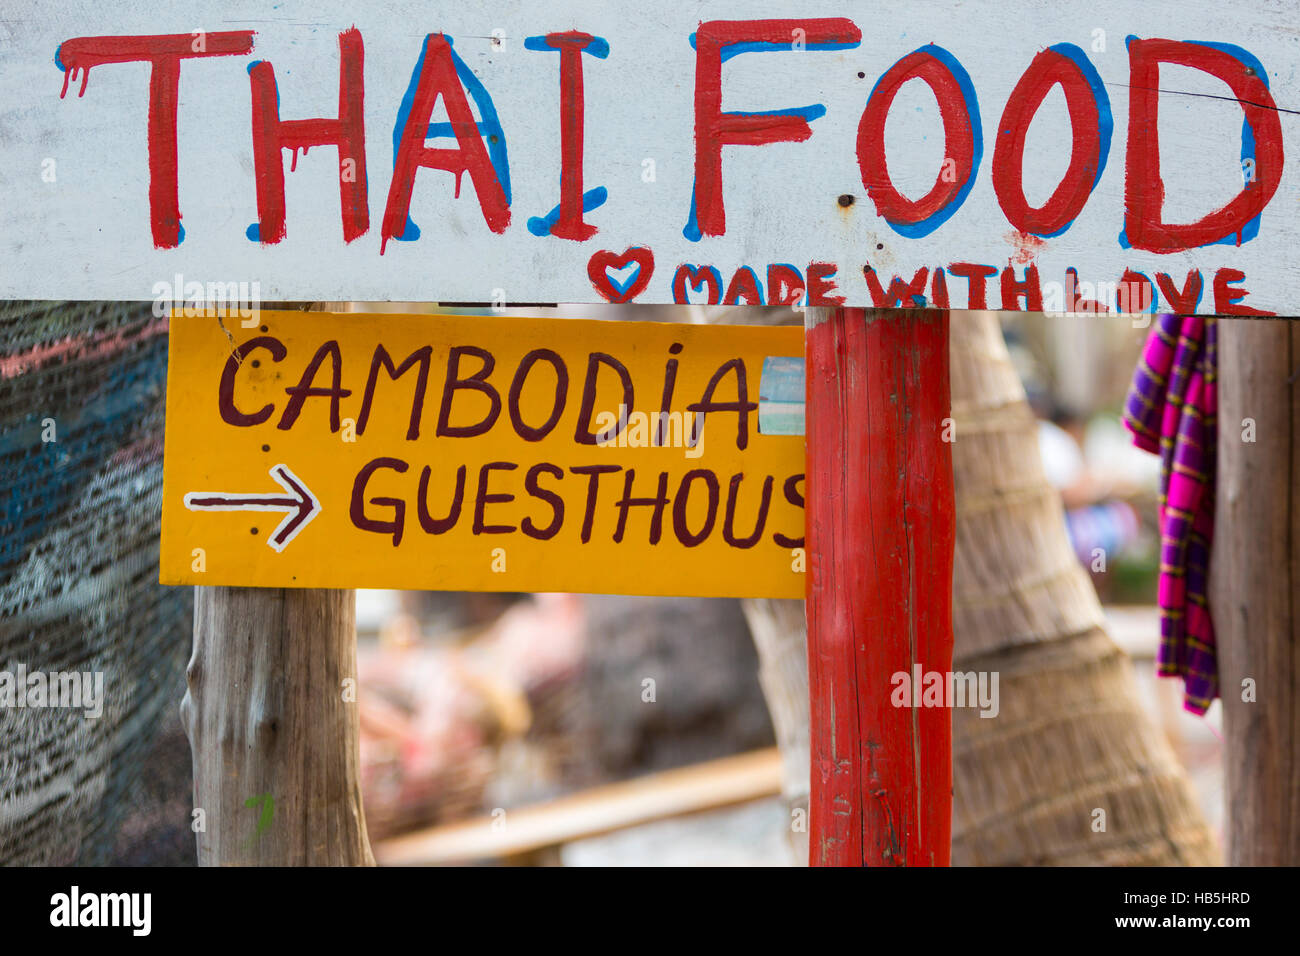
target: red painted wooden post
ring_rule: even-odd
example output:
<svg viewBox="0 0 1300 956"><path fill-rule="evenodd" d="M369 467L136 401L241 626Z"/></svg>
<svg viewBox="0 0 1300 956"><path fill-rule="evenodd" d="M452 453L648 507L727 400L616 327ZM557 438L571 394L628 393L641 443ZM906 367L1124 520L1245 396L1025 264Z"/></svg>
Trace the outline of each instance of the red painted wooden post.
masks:
<svg viewBox="0 0 1300 956"><path fill-rule="evenodd" d="M920 707L918 683L910 707L894 707L895 675L952 670L952 576L955 530L951 445L944 425L950 414L948 312L938 311L879 311L845 308L809 310L806 323L808 630L812 763L809 860L812 865L949 865L951 835L951 711L946 707Z"/></svg>

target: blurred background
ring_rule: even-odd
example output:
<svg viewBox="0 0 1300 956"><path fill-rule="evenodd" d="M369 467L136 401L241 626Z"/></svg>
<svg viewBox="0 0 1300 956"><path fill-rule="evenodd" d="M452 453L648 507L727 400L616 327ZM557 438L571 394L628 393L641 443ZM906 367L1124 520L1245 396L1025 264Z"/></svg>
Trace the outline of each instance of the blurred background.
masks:
<svg viewBox="0 0 1300 956"><path fill-rule="evenodd" d="M739 601L580 595L357 591L362 780L369 835L381 862L565 865L795 865L806 851L806 822L777 748L775 684L764 685L750 617ZM1218 702L1203 720L1182 711L1182 681L1155 678L1153 664L1159 632L1156 597L1158 459L1134 449L1120 421L1120 410L1147 330L1122 317L1056 318L1020 313L1000 319L1003 337L1034 414L1044 472L1062 496L1069 542L1102 601L1109 635L1132 660L1141 708L1182 765L1215 841L1223 823ZM55 800L53 814L65 824L43 835L22 823L32 813L30 766L1 773L0 862L94 862L145 865L193 865L190 755L177 713L189 648L187 589L156 596L156 511L149 518L149 491L134 545L147 567L126 585L138 592L137 603L162 609L129 638L144 657L136 720L120 719L133 743L111 745L103 756L97 801ZM116 317L116 334L147 380L131 416L148 423L120 480L152 486L161 467L157 430L165 340L144 315ZM797 312L622 306L564 308L566 318L802 323ZM9 443L30 417L17 403L23 379L45 366L11 361L27 346L10 340L1 388ZM30 600L12 612L0 633L0 657L50 632ZM121 641L121 620L78 625L75 613L69 626L90 643ZM354 304L358 311L436 311L428 305ZM30 552L8 556L10 584L30 565ZM535 307L500 311L551 316L555 309ZM16 476L26 465L11 456L4 465Z"/></svg>

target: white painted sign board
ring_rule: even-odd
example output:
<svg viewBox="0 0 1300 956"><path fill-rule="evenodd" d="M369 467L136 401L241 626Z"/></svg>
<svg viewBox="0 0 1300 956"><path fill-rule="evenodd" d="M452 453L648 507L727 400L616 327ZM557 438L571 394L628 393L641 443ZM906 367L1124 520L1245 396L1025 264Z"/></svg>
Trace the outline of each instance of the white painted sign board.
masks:
<svg viewBox="0 0 1300 956"><path fill-rule="evenodd" d="M788 0L467 2L400 0L384 4L181 0L162 5L115 1L34 8L5 0L0 28L0 297L154 299L164 308L203 296L265 300L425 300L484 303L705 301L1091 310L1094 306L1228 313L1295 311L1300 275L1288 263L1299 239L1300 172L1288 157L1299 130L1300 14L1291 3L1101 0L1087 4Z"/></svg>

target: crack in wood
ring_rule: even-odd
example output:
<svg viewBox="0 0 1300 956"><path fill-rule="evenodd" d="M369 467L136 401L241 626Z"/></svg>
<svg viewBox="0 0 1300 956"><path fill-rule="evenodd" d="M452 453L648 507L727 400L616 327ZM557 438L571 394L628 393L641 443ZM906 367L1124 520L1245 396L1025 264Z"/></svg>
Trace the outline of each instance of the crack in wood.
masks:
<svg viewBox="0 0 1300 956"><path fill-rule="evenodd" d="M1246 100L1231 96L1140 86L1135 87L1130 84L1126 84L1114 82L1106 82L1105 85L1124 89L1137 89L1145 91L1153 91L1164 94L1177 95L1235 102L1240 104L1292 115L1300 115L1300 110L1282 108L1277 106Z"/></svg>

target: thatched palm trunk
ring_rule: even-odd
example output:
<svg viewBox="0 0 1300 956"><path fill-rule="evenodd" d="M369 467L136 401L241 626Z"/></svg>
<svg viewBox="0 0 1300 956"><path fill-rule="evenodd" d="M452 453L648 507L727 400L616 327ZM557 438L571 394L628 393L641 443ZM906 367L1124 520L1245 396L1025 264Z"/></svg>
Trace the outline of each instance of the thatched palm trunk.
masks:
<svg viewBox="0 0 1300 956"><path fill-rule="evenodd" d="M951 327L957 534L954 577L955 670L998 672L1000 710L996 718L981 718L975 709L954 710L953 862L960 865L1071 864L1217 864L1220 856L1169 743L1140 707L1130 661L1106 634L1097 595L1068 545L1059 496L1046 480L1038 453L1036 425L993 316L980 313L954 314ZM807 806L807 705L797 706L797 694L806 695L806 674L791 673L790 661L803 659L805 636L799 616L782 611L774 616L772 602L746 602L779 741L802 740L787 753L793 767L786 799Z"/></svg>

